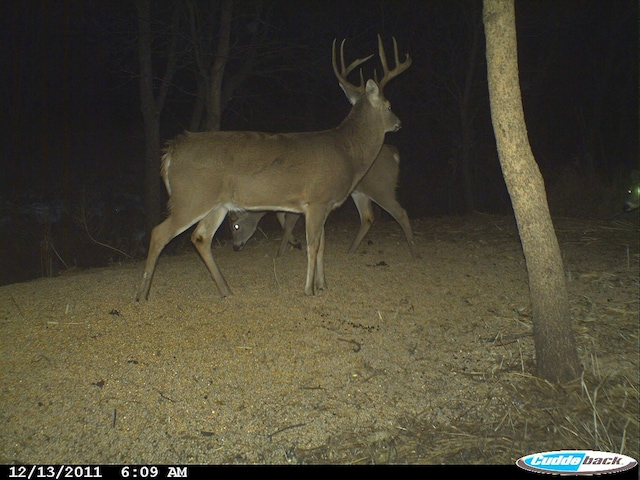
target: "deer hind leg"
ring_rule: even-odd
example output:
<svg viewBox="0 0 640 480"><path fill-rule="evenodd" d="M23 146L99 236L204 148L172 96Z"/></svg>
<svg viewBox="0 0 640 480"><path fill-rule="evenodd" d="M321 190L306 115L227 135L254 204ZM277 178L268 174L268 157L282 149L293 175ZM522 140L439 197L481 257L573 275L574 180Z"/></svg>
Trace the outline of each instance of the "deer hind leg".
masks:
<svg viewBox="0 0 640 480"><path fill-rule="evenodd" d="M191 240L201 257L218 288L222 297L230 296L232 293L226 281L220 271L211 253L211 243L214 235L227 214L227 210L219 206L207 214L198 224L191 236Z"/></svg>
<svg viewBox="0 0 640 480"><path fill-rule="evenodd" d="M308 262L305 289L305 294L310 295L314 295L316 289L320 290L325 288L326 284L324 272L323 258L324 250L324 226L329 210L324 206L320 207L307 207L305 214L306 229L307 251Z"/></svg>
<svg viewBox="0 0 640 480"><path fill-rule="evenodd" d="M284 230L283 236L277 255L279 257L283 255L286 251L288 244L291 244L294 248L301 249L301 242L294 237L292 232L300 216L299 214L293 213L278 212L277 215L279 221Z"/></svg>
<svg viewBox="0 0 640 480"><path fill-rule="evenodd" d="M147 300L149 293L151 283L155 270L159 256L166 245L175 237L194 224L197 218L181 223L176 219L180 217L172 214L164 221L152 229L149 251L147 257L142 283L136 297L136 301Z"/></svg>
<svg viewBox="0 0 640 480"><path fill-rule="evenodd" d="M358 233L349 248L348 253L353 253L357 248L366 234L367 234L375 219L370 198L365 194L356 190L357 191L352 192L351 196L359 212L361 223Z"/></svg>
<svg viewBox="0 0 640 480"><path fill-rule="evenodd" d="M412 257L417 258L421 258L416 249L415 241L409 219L405 209L399 204L397 200L393 199L392 201L378 204L387 211L401 226L405 235Z"/></svg>
<svg viewBox="0 0 640 480"><path fill-rule="evenodd" d="M321 232L320 242L316 262L315 277L314 281L315 289L321 290L326 288L326 281L324 269L324 258L325 236L324 225Z"/></svg>

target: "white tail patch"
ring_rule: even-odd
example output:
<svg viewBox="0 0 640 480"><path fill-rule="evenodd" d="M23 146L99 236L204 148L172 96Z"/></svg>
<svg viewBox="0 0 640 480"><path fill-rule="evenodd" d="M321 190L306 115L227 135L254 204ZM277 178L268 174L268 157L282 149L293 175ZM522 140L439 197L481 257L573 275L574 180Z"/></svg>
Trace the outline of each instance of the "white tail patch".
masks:
<svg viewBox="0 0 640 480"><path fill-rule="evenodd" d="M161 168L161 176L165 185L168 195L171 196L172 192L169 177L169 173L171 162L171 156L169 151L163 155L162 159Z"/></svg>

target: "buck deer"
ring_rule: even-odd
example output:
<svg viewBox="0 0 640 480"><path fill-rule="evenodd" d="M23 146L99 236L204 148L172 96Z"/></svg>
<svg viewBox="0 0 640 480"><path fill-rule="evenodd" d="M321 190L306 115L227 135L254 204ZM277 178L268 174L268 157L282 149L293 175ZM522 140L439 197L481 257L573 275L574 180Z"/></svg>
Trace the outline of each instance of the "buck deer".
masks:
<svg viewBox="0 0 640 480"><path fill-rule="evenodd" d="M361 70L359 87L346 81L348 74L372 56L356 60L346 67L344 61L344 39L340 46L340 71L337 66L335 39L332 48L332 64L335 75L353 108L337 128L316 132L276 134L256 132L186 132L168 143L162 159L161 174L169 195L169 217L152 230L149 250L142 281L136 300L147 299L159 255L168 242L197 222L191 239L223 297L232 293L211 254L212 238L228 212L248 210L273 210L305 214L308 265L304 293L311 295L326 285L323 260L324 250L324 224L330 212L343 203L372 164L382 147L386 132L398 131L402 124L383 95L384 85L411 66L409 54L401 63L398 54L397 42L393 39L395 67L389 70L381 38L378 34L378 47L383 76L379 82L369 78L365 84Z"/></svg>
<svg viewBox="0 0 640 480"><path fill-rule="evenodd" d="M418 258L413 234L407 214L397 200L395 193L399 171L399 152L395 147L385 144L370 168L351 194L359 213L361 223L359 231L349 248L348 252L353 253L357 248L375 220L371 201L376 203L390 214L399 223L403 230L408 243L411 254L414 258ZM246 211L230 213L229 220L232 233L234 250L239 251L253 235L260 220L267 212ZM300 214L277 212L278 220L285 231L276 256L283 256L289 243L297 247L301 244L293 236L292 231L300 216Z"/></svg>

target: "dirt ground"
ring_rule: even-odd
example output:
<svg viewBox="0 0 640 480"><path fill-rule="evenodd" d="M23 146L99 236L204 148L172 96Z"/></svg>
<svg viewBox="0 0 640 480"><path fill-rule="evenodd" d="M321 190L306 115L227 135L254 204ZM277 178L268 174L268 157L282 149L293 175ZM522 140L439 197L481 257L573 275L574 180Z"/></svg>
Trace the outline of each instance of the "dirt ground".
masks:
<svg viewBox="0 0 640 480"><path fill-rule="evenodd" d="M0 287L0 463L182 464L255 463L284 464L333 463L432 463L441 464L512 463L524 454L557 449L615 450L638 459L638 216L599 221L554 219L564 259L575 329L584 377L567 385L550 385L534 377L534 350L525 263L513 218L485 216L435 218L412 221L422 259L412 260L399 225L381 214L355 255L345 253L358 228L357 217L329 218L325 259L328 288L314 297L304 297L305 251L291 250L283 258L274 258L281 234L271 222L240 252L233 252L229 240L214 242L213 254L235 295L222 300L194 248L160 258L148 303L134 302L144 263L135 262ZM295 232L303 239L303 220Z"/></svg>

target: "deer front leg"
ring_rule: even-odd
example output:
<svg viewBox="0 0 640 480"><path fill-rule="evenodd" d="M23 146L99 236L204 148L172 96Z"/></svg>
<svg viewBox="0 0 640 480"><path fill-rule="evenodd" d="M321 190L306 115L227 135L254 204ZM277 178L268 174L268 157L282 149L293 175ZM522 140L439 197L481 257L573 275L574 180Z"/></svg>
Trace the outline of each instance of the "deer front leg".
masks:
<svg viewBox="0 0 640 480"><path fill-rule="evenodd" d="M191 237L191 241L195 246L217 286L222 297L230 296L232 293L226 281L220 271L212 256L211 249L212 238L227 214L227 210L223 208L218 207L205 216L198 224Z"/></svg>
<svg viewBox="0 0 640 480"><path fill-rule="evenodd" d="M157 265L158 259L162 251L168 242L180 233L190 227L195 221L188 220L181 222L178 215L172 215L164 221L152 229L149 250L145 266L142 283L136 297L136 301L147 300L149 293L151 282Z"/></svg>
<svg viewBox="0 0 640 480"><path fill-rule="evenodd" d="M316 264L315 274L314 281L315 289L322 290L326 288L326 282L324 270L324 254L325 240L324 225L321 233L320 244L317 255Z"/></svg>
<svg viewBox="0 0 640 480"><path fill-rule="evenodd" d="M326 284L324 274L323 258L324 248L324 224L328 215L328 209L323 207L308 207L305 212L307 251L308 262L305 289L305 294L310 295L315 295L315 289L324 289Z"/></svg>

